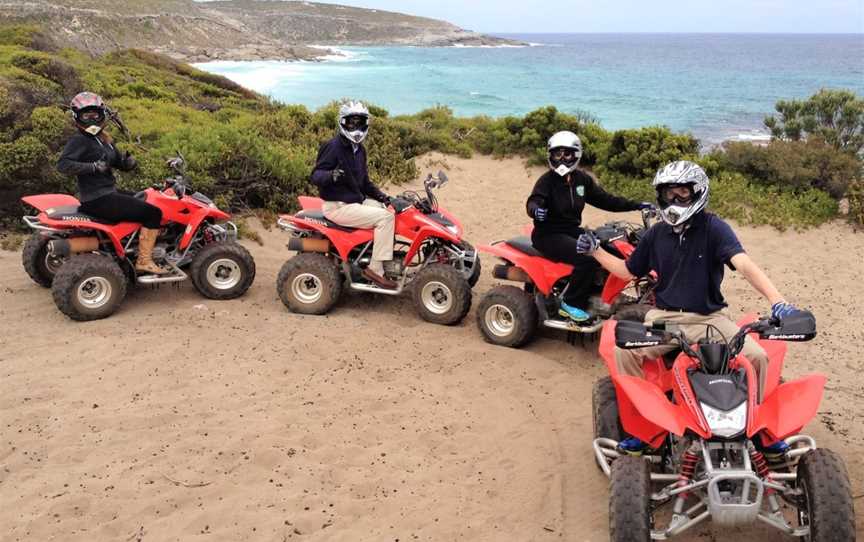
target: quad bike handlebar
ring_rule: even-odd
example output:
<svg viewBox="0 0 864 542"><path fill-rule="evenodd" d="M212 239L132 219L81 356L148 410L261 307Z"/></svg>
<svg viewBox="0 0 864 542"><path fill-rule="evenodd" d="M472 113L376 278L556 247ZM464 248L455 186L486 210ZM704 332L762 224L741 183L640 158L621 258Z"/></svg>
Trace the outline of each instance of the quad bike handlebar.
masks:
<svg viewBox="0 0 864 542"><path fill-rule="evenodd" d="M431 214L437 212L438 208L438 203L433 191L444 186L449 180L446 174L440 169L435 176L429 173L423 183L425 193L425 197L421 196L417 191L409 190L405 191L396 198L397 202L400 200L409 204L404 206L398 207L394 204L394 208L397 212L401 212L412 205L425 214Z"/></svg>
<svg viewBox="0 0 864 542"><path fill-rule="evenodd" d="M703 324L708 332L705 338L699 340L694 349L677 324L657 321L649 325L640 322L618 321L615 330L615 345L624 349L629 349L671 344L677 344L686 355L700 362L702 369L710 373L719 374L729 371L729 361L735 358L742 350L748 333L758 333L763 340L809 341L816 336L816 319L810 311L801 310L782 319L763 317L740 327L737 333L730 338L726 338L719 329L711 324Z"/></svg>

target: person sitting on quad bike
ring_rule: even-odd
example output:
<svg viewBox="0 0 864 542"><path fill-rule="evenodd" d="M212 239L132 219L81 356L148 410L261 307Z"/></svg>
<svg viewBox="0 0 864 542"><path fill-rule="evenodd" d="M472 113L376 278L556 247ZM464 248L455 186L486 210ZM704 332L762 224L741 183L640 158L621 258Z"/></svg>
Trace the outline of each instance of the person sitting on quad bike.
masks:
<svg viewBox="0 0 864 542"><path fill-rule="evenodd" d="M705 210L709 194L709 178L701 167L689 161L675 161L660 169L653 180L661 221L647 230L631 256L625 261L601 249L595 236L589 232L579 237L578 252L592 256L611 273L628 280L646 275L653 270L659 274L659 283L655 289L656 307L646 314L645 322L662 321L678 325L688 340L694 343L705 336L707 328L711 326L728 338L738 333L738 326L730 317L720 287L724 274L724 265L740 272L753 288L772 304L772 318L782 318L797 312L797 308L787 302L764 272L746 253L729 224ZM676 346L662 345L628 350L616 347L615 354L618 371L622 374L643 377L642 363L646 359L655 358L674 350ZM762 401L768 357L764 349L748 336L741 353L753 364L759 378L758 401ZM620 441L619 450L634 456L642 453L646 444L633 436ZM767 457L781 457L789 446L781 440L765 449Z"/></svg>
<svg viewBox="0 0 864 542"><path fill-rule="evenodd" d="M338 116L338 134L320 147L311 180L319 189L320 197L325 200L322 209L324 216L339 225L356 228L374 228L374 241L370 264L362 272L363 277L383 288L396 289L398 284L384 275L384 262L393 259L395 215L386 208L391 198L371 182L368 175L366 151L362 143L368 133L370 115L366 106L358 101L350 101L341 105Z"/></svg>
<svg viewBox="0 0 864 542"><path fill-rule="evenodd" d="M108 108L100 96L91 92L81 92L71 100L70 109L77 131L66 144L57 163L57 170L63 174L77 176L81 212L111 222L136 222L142 224L139 237L139 247L135 267L136 271L142 274L164 274L168 272L153 262L152 253L160 230L162 211L157 207L135 198L132 194L118 191L113 170L130 171L137 167L137 161L127 152L122 155L105 129L108 118Z"/></svg>
<svg viewBox="0 0 864 542"><path fill-rule="evenodd" d="M598 266L595 260L576 251L577 238L586 231L581 227L583 206L589 204L604 210L614 212L624 212L650 208L653 204L636 202L609 194L602 189L591 175L577 167L583 152L580 137L569 131L560 131L550 137L547 144L549 170L538 179L526 203L527 214L535 221L532 236L532 245L549 259L574 266L559 309L559 315L577 322L583 322L592 318L588 311L588 301L593 285L593 276Z"/></svg>

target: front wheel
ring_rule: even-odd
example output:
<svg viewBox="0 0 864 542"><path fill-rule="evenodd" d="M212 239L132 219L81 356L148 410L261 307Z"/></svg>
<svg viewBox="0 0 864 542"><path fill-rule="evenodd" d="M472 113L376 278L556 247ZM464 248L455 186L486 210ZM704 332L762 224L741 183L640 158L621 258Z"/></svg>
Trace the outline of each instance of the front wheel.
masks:
<svg viewBox="0 0 864 542"><path fill-rule="evenodd" d="M57 272L65 259L50 254L48 248L49 238L38 233L34 233L28 239L24 245L22 253L22 263L25 270L32 280L37 284L46 288L50 288Z"/></svg>
<svg viewBox="0 0 864 542"><path fill-rule="evenodd" d="M848 473L843 461L839 455L828 449L817 449L807 452L800 460L797 470L797 483L803 494L803 501L799 510L799 523L803 526L809 526L810 532L806 540L813 542L846 541L852 542L856 539L853 500Z"/></svg>
<svg viewBox="0 0 864 542"><path fill-rule="evenodd" d="M493 344L516 348L528 343L536 331L538 322L538 313L533 296L518 288L508 285L494 287L484 296L479 305L477 312L477 324L487 341Z"/></svg>
<svg viewBox="0 0 864 542"><path fill-rule="evenodd" d="M444 325L453 325L459 323L466 315L470 308L472 296L471 289L465 277L453 267L443 264L430 264L417 274L413 281L412 297L416 308L420 317L429 322Z"/></svg>
<svg viewBox="0 0 864 542"><path fill-rule="evenodd" d="M234 299L244 294L252 284L256 273L256 266L250 253L241 245L231 242L219 242L206 245L193 257L191 268L191 278L194 286L202 295L210 299L221 300Z"/></svg>
<svg viewBox="0 0 864 542"><path fill-rule="evenodd" d="M468 251L475 251L475 259L469 273L467 273L467 279L470 287L475 287L481 277L482 269L480 255L476 253L476 249L467 241L462 241L462 248Z"/></svg>
<svg viewBox="0 0 864 542"><path fill-rule="evenodd" d="M337 302L341 294L343 283L343 277L337 265L325 255L316 253L300 253L287 261L282 267L278 275L276 284L278 295L287 308L293 312L302 314L321 315L327 313Z"/></svg>
<svg viewBox="0 0 864 542"><path fill-rule="evenodd" d="M100 254L83 254L72 257L57 271L52 286L52 295L59 310L72 319L78 321L87 321L105 318L114 313L126 295L127 287L126 277L117 263L110 257Z"/></svg>
<svg viewBox="0 0 864 542"><path fill-rule="evenodd" d="M610 532L610 542L649 542L651 538L651 529L652 525L650 471L648 463L642 458L627 456L622 456L613 461L611 471L609 512Z"/></svg>

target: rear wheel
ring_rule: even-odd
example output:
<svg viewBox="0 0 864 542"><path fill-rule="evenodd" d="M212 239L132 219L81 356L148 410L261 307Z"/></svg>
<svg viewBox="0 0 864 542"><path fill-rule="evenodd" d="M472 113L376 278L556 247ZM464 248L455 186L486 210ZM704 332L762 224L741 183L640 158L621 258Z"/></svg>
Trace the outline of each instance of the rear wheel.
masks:
<svg viewBox="0 0 864 542"><path fill-rule="evenodd" d="M471 288L462 273L449 265L441 264L432 264L419 271L412 282L412 295L416 309L421 318L430 322L443 325L453 325L459 323L466 315L470 308L472 297Z"/></svg>
<svg viewBox="0 0 864 542"><path fill-rule="evenodd" d="M121 269L112 258L99 254L83 254L72 257L57 271L52 286L52 295L58 308L71 319L79 321L97 320L112 315L125 297L127 289L127 280Z"/></svg>
<svg viewBox="0 0 864 542"><path fill-rule="evenodd" d="M797 473L797 482L803 493L803 501L799 510L799 521L802 526L806 525L810 526L810 535L805 539L811 542L854 541L856 536L855 529L855 517L850 483L847 470L843 461L839 455L828 449L817 449L806 453L799 461Z"/></svg>
<svg viewBox="0 0 864 542"><path fill-rule="evenodd" d="M343 277L336 264L330 259L322 254L314 253L299 253L284 264L279 272L276 285L279 297L288 309L297 313L319 315L327 313L337 302L341 294L343 283Z"/></svg>
<svg viewBox="0 0 864 542"><path fill-rule="evenodd" d="M515 348L526 344L533 336L537 328L538 312L532 296L524 291L509 285L495 287L485 295L478 306L477 315L477 324L487 341L493 344Z"/></svg>
<svg viewBox="0 0 864 542"><path fill-rule="evenodd" d="M609 512L610 532L610 542L649 542L651 538L652 516L650 505L651 493L649 465L643 458L623 456L618 458L612 463L611 474Z"/></svg>
<svg viewBox="0 0 864 542"><path fill-rule="evenodd" d="M46 288L50 288L57 272L65 259L51 255L48 251L49 238L38 233L34 233L28 239L23 247L22 256L22 261L24 269L35 283Z"/></svg>
<svg viewBox="0 0 864 542"><path fill-rule="evenodd" d="M234 242L219 242L204 246L193 258L191 268L191 277L194 286L202 295L210 299L223 300L236 298L244 294L249 288L254 280L256 268L253 258L246 248Z"/></svg>

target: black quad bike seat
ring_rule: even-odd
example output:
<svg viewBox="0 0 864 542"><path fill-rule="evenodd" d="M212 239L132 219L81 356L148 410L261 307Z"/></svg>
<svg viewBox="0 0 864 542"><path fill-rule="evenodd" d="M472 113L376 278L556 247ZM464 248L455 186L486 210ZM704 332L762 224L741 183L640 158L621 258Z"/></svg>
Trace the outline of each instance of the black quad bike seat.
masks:
<svg viewBox="0 0 864 542"><path fill-rule="evenodd" d="M505 241L506 244L530 256L539 257L545 257L534 247L530 238L526 236L518 236Z"/></svg>
<svg viewBox="0 0 864 542"><path fill-rule="evenodd" d="M299 218L313 222L335 229L347 232L351 232L357 229L340 225L324 217L323 211L317 210L304 210L297 213L295 216Z"/></svg>
<svg viewBox="0 0 864 542"><path fill-rule="evenodd" d="M49 209L50 212L46 212L46 216L51 219L70 223L79 222L93 222L106 225L113 225L118 223L79 212L79 205L66 205L64 206L59 206Z"/></svg>

